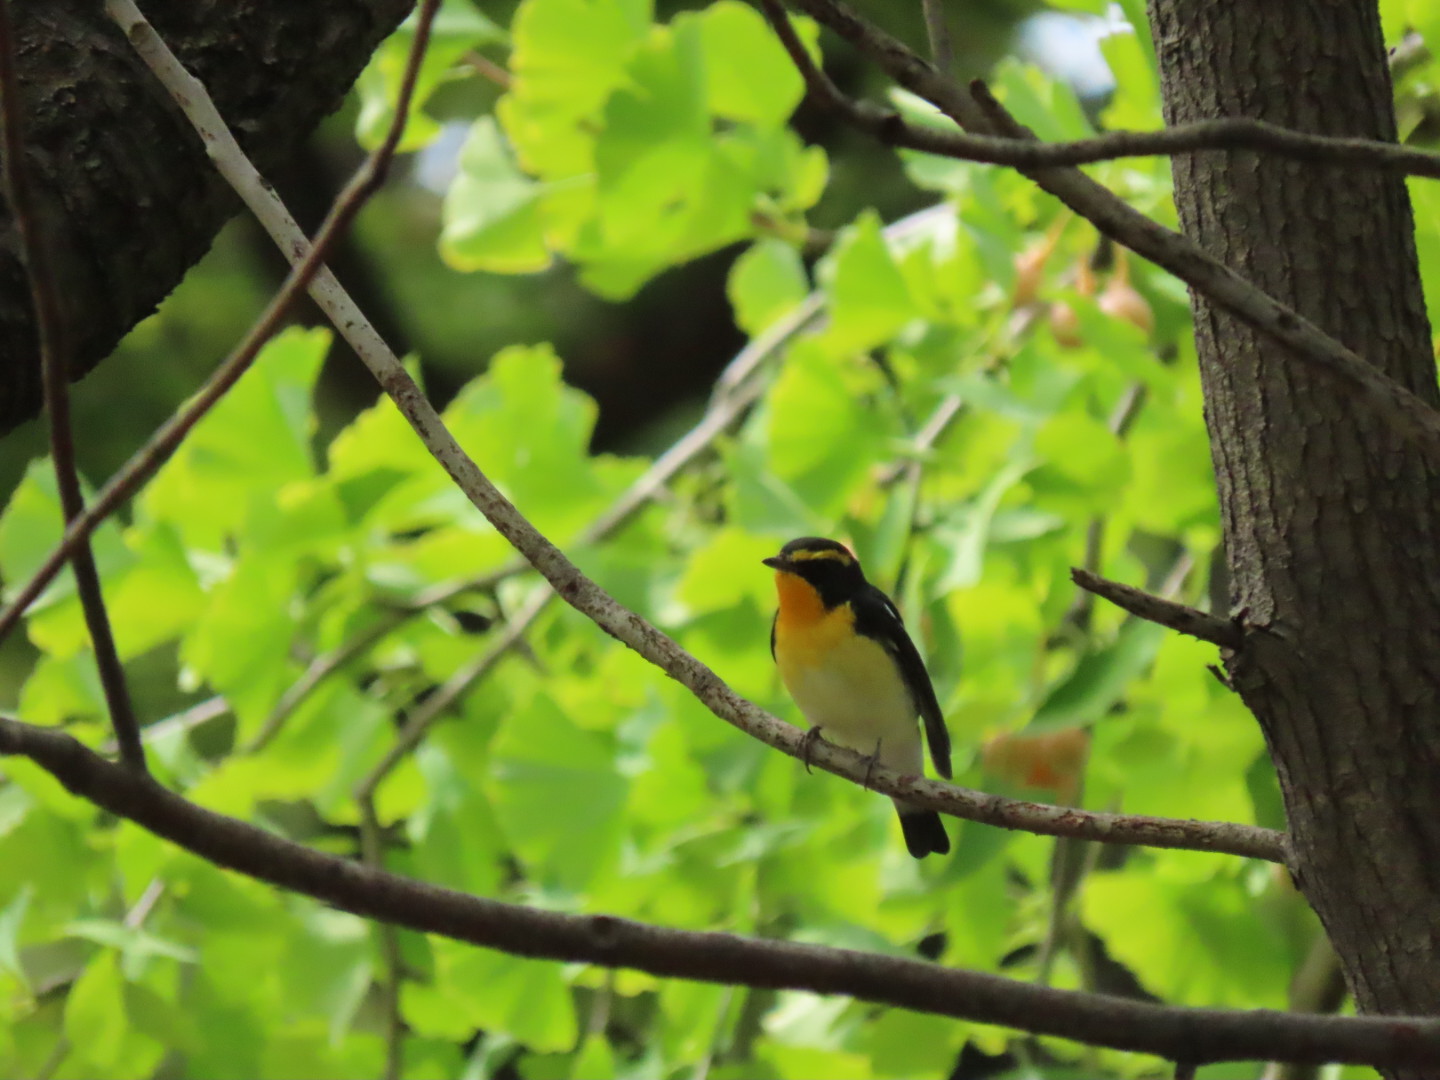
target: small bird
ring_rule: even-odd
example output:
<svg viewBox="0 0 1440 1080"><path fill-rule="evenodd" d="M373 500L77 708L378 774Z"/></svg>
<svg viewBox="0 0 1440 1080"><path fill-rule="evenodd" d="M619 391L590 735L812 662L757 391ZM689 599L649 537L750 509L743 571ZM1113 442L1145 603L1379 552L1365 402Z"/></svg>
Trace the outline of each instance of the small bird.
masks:
<svg viewBox="0 0 1440 1080"><path fill-rule="evenodd" d="M928 674L895 606L882 591L867 581L855 556L843 545L831 539L804 537L785 543L779 554L762 561L774 569L779 603L771 634L771 652L786 687L811 726L807 740L823 730L835 743L872 756L872 760L908 775L923 775L923 747L916 716L922 717L935 771L945 778L951 777L949 736ZM908 851L916 859L951 849L938 813L895 799Z"/></svg>

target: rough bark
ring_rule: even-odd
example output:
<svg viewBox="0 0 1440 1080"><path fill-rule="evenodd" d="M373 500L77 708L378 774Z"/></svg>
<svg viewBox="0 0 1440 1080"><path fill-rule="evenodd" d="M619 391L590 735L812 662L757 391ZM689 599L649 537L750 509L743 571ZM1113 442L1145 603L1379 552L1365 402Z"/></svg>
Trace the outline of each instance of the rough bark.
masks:
<svg viewBox="0 0 1440 1080"><path fill-rule="evenodd" d="M1343 386L1205 303L1192 297L1209 430L1222 510L1233 603L1248 625L1243 647L1227 662L1236 685L1265 731L1284 791L1302 890L1323 920L1359 1005L1364 1011L1433 1013L1440 989L1440 736L1436 727L1440 671L1440 466L1393 432L1386 417L1351 400ZM1418 274L1410 206L1403 182L1392 175L1334 170L1247 153L1191 155L1174 161L1176 199L1184 231L1433 405L1440 399ZM1281 5L1150 0L1167 123L1246 115L1317 133L1394 139L1392 95L1375 0L1299 0Z"/></svg>
<svg viewBox="0 0 1440 1080"><path fill-rule="evenodd" d="M53 243L73 345L72 378L88 372L136 322L148 315L206 249L239 203L208 163L199 140L105 14L100 0L13 0L18 62L27 121L28 157ZM141 7L192 72L201 79L262 170L280 163L342 99L375 47L414 5L410 0L147 0ZM9 207L0 210L0 434L37 413L41 401L34 328Z"/></svg>

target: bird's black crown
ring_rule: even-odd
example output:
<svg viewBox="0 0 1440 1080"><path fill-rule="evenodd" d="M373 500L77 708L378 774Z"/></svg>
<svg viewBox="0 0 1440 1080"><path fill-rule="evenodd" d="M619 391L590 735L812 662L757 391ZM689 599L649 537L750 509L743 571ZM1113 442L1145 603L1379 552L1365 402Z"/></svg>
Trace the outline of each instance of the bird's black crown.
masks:
<svg viewBox="0 0 1440 1080"><path fill-rule="evenodd" d="M819 593L826 607L833 607L850 599L867 582L858 561L849 549L835 540L817 537L802 537L786 543L778 555L763 560L764 564L778 570L796 575L811 584Z"/></svg>

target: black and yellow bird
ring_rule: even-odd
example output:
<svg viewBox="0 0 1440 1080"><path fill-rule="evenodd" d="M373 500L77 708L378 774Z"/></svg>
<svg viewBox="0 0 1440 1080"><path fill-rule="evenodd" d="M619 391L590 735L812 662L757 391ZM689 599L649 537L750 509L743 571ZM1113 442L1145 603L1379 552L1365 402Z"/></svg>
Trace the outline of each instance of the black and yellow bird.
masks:
<svg viewBox="0 0 1440 1080"><path fill-rule="evenodd" d="M867 581L855 556L843 545L831 539L804 537L785 544L779 554L762 561L775 571L779 605L772 627L771 650L787 689L813 729L836 743L869 755L883 765L909 775L923 775L923 746L916 716L922 718L935 771L945 778L951 777L949 736L927 670L895 606L882 591ZM951 850L938 813L895 799L908 851L915 859Z"/></svg>

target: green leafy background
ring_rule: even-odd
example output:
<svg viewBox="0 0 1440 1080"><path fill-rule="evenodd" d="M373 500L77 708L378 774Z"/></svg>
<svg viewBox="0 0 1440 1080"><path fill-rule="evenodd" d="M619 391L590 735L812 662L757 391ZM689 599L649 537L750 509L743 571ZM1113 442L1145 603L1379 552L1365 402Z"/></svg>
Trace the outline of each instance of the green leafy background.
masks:
<svg viewBox="0 0 1440 1080"><path fill-rule="evenodd" d="M472 115L432 233L456 275L530 275L569 268L590 293L621 300L683 262L737 244L726 296L745 335L772 333L817 295L826 312L768 358L759 405L609 538L586 542L586 529L643 474L654 454L592 454L595 403L567 384L556 349L523 335L474 367L444 418L487 475L588 572L760 704L796 722L765 648L773 587L759 559L798 533L844 537L900 605L927 658L954 737L958 784L1105 809L1278 825L1278 791L1256 724L1209 670L1214 650L1082 601L1067 573L1088 558L1099 572L1208 606L1217 517L1185 296L1178 283L1101 245L1093 231L1010 171L902 153L912 202L939 207L900 227L860 205L815 250L810 214L853 167L788 126L804 88L754 8L732 0L658 18L645 0L524 0L504 27L461 0L444 3L405 147L430 147L446 128L433 110L482 52L512 77L495 107ZM1320 932L1287 878L1268 865L1196 853L1088 848L951 820L954 855L917 864L905 854L889 802L745 738L571 609L555 605L377 789L390 869L477 894L555 909L932 958L947 965L1195 1005L1277 1009ZM332 852L358 856L356 787L395 741L397 724L430 692L485 651L537 585L524 575L495 579L512 554L426 455L387 402L326 426L316 412L326 332L286 331L95 546L121 651L133 677L158 778L199 803ZM0 805L0 1073L54 1078L378 1076L384 1065L383 960L375 929L359 919L224 872L68 795L33 765L6 760ZM1164 1062L836 999L703 985L513 957L401 932L404 1077L947 1078L967 1052L1011 1056L1014 1076L1160 1076ZM26 622L30 651L6 667L13 711L101 748L111 738L78 603L68 578L47 591ZM22 582L56 539L59 510L48 462L34 460L0 517L0 573ZM1119 85L1099 119L1107 128L1160 125L1149 37L1117 32L1103 44ZM1069 91L1012 60L991 81L1020 119L1054 140L1094 130ZM357 139L371 146L385 128L411 28L385 43L358 86ZM1167 162L1136 159L1091 169L1132 203L1173 227ZM276 724L273 711L310 662L384 622L389 629ZM1440 282L1440 195L1414 185L1427 288ZM1385 4L1392 40L1410 24L1440 31L1428 5ZM1401 106L1420 110L1430 95L1426 67L1401 86ZM407 607L430 588L468 583L437 606ZM1257 1064L1203 1068L1202 1077L1258 1077ZM935 439L919 439L938 409L955 414ZM928 108L898 93L892 103L920 118Z"/></svg>

